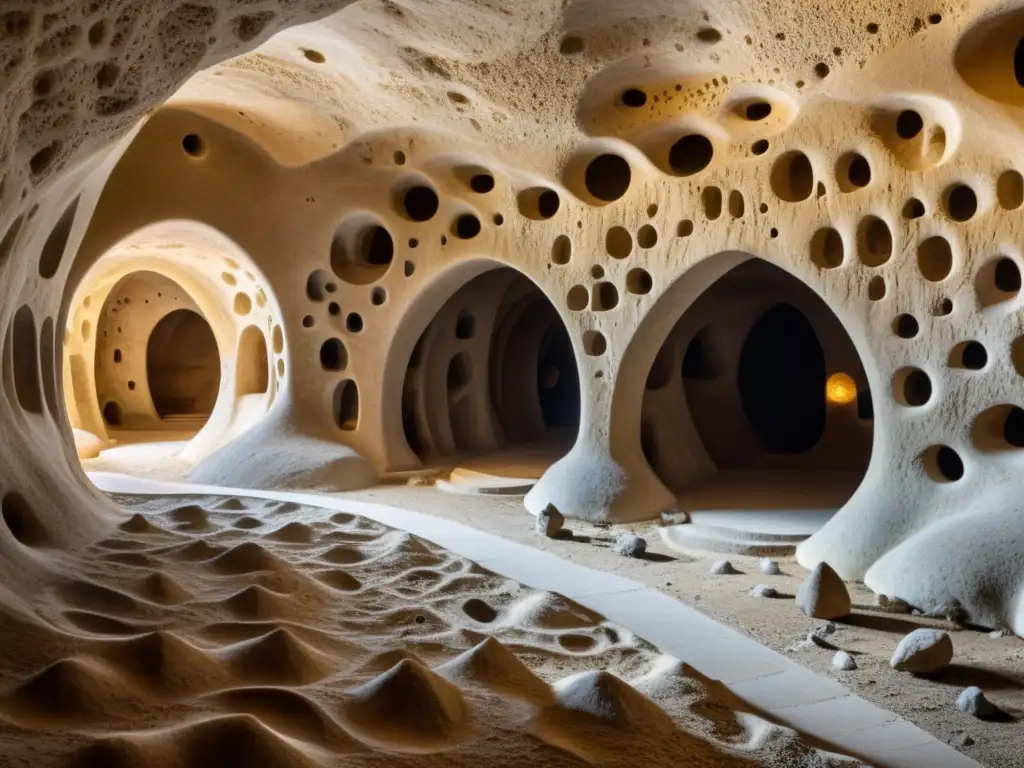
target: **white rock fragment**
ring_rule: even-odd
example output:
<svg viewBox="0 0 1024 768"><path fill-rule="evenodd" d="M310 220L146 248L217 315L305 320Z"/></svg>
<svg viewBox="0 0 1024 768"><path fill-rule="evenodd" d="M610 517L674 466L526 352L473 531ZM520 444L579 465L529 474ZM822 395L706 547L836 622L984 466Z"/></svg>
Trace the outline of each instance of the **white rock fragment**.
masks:
<svg viewBox="0 0 1024 768"><path fill-rule="evenodd" d="M1006 636L1006 630L994 630L989 633L988 636L993 639L1000 639Z"/></svg>
<svg viewBox="0 0 1024 768"><path fill-rule="evenodd" d="M838 670L847 671L857 670L857 664L855 660L848 652L840 650L834 655L832 662L832 666Z"/></svg>
<svg viewBox="0 0 1024 768"><path fill-rule="evenodd" d="M552 504L548 504L537 516L535 523L535 531L539 534L551 538L557 535L564 525L564 517Z"/></svg>
<svg viewBox="0 0 1024 768"><path fill-rule="evenodd" d="M774 598L778 597L778 593L776 589L770 586L760 584L755 586L751 593L752 596L762 598Z"/></svg>
<svg viewBox="0 0 1024 768"><path fill-rule="evenodd" d="M939 629L920 628L905 636L899 643L891 660L891 665L894 669L915 674L929 674L937 672L948 666L953 656L953 644L948 633Z"/></svg>
<svg viewBox="0 0 1024 768"><path fill-rule="evenodd" d="M762 559L759 564L761 572L767 575L779 575L781 572L780 568L777 562L771 559Z"/></svg>
<svg viewBox="0 0 1024 768"><path fill-rule="evenodd" d="M808 616L829 620L842 618L850 613L852 604L846 585L838 575L827 563L820 562L801 585L796 596L796 604Z"/></svg>
<svg viewBox="0 0 1024 768"><path fill-rule="evenodd" d="M980 719L990 718L996 714L997 709L985 696L982 690L975 686L965 688L958 697L956 703L957 709Z"/></svg>
<svg viewBox="0 0 1024 768"><path fill-rule="evenodd" d="M728 575L737 574L738 572L728 560L722 560L714 562L709 572L715 575Z"/></svg>
<svg viewBox="0 0 1024 768"><path fill-rule="evenodd" d="M612 549L614 553L624 557L641 557L646 551L647 544L646 540L632 532L626 532L619 535Z"/></svg>

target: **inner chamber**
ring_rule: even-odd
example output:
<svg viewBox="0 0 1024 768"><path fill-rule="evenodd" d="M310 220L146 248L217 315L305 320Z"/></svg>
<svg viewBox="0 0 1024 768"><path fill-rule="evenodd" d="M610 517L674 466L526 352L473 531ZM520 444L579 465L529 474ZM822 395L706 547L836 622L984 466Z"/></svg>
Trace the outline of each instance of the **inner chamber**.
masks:
<svg viewBox="0 0 1024 768"><path fill-rule="evenodd" d="M490 475L535 479L571 448L579 428L580 388L574 353L567 329L550 301L530 280L512 268L501 267L474 278L455 293L436 314L417 341L407 366L402 399L403 427L409 446L427 466L453 466Z"/></svg>
<svg viewBox="0 0 1024 768"><path fill-rule="evenodd" d="M870 459L873 431L873 410L865 371L855 348L839 320L816 293L787 272L756 258L737 266L709 287L685 312L666 339L648 375L642 409L641 443L647 460L665 485L679 496L680 508L690 511L719 510L818 510L829 516L849 498L863 479Z"/></svg>
<svg viewBox="0 0 1024 768"><path fill-rule="evenodd" d="M108 294L98 320L95 353L96 396L106 425L113 432L173 431L193 435L206 423L215 405L219 391L221 371L220 356L214 333L197 305L185 290L171 279L153 272L141 271L124 276Z"/></svg>

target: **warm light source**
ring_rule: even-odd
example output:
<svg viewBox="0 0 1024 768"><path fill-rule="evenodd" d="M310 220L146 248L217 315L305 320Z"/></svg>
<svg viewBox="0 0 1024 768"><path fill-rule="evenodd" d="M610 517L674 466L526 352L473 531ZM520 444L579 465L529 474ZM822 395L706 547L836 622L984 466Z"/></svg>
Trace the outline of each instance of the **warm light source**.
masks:
<svg viewBox="0 0 1024 768"><path fill-rule="evenodd" d="M841 405L849 404L857 399L857 388L855 382L848 374L842 373L835 373L828 378L826 385L826 397L828 402Z"/></svg>

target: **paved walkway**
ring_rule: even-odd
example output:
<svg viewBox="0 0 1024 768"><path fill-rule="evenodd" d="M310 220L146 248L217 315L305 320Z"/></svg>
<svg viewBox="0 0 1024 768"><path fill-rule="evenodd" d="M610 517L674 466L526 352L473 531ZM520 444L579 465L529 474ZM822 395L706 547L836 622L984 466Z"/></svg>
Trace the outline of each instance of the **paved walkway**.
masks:
<svg viewBox="0 0 1024 768"><path fill-rule="evenodd" d="M810 671L748 637L718 623L698 611L654 589L610 573L587 568L473 528L414 511L319 494L218 487L190 483L157 481L110 473L87 473L97 488L110 493L158 495L200 495L250 497L286 501L364 516L396 529L402 529L474 561L492 571L537 589L557 592L597 612L728 687L733 692L772 719L815 738L839 752L850 754L881 768L981 768L979 764L909 722L854 695L838 683Z"/></svg>

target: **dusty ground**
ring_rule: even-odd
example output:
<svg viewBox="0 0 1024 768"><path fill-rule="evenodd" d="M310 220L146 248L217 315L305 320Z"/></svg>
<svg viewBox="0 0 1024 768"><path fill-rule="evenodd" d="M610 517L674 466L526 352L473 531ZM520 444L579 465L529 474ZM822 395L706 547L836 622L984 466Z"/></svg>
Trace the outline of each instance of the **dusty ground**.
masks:
<svg viewBox="0 0 1024 768"><path fill-rule="evenodd" d="M893 671L888 662L899 639L917 627L932 626L953 629L946 621L881 613L873 608L873 593L861 584L850 584L855 611L828 640L857 657L858 670L838 673L830 667L834 652L814 646L797 646L810 630L824 624L801 613L791 600L806 572L791 558L779 559L783 575L766 577L758 568L758 558L693 552L691 557L666 547L653 524L631 526L647 539L651 557L645 560L622 559L609 549L617 530L568 521L574 540L550 540L536 536L520 497L456 496L427 487L388 485L344 495L350 498L407 507L463 523L543 550L590 567L614 572L656 588L745 633L808 668L836 679L856 694L911 721L990 768L1021 768L1024 758L1024 640L1011 636L995 639L983 631L954 631L955 663L939 680L924 680ZM1014 722L986 723L956 710L954 702L960 691L971 684L980 686L989 698L1014 718ZM708 572L712 562L728 557L742 574L716 577ZM775 587L784 598L769 600L750 597L751 589L759 583Z"/></svg>

